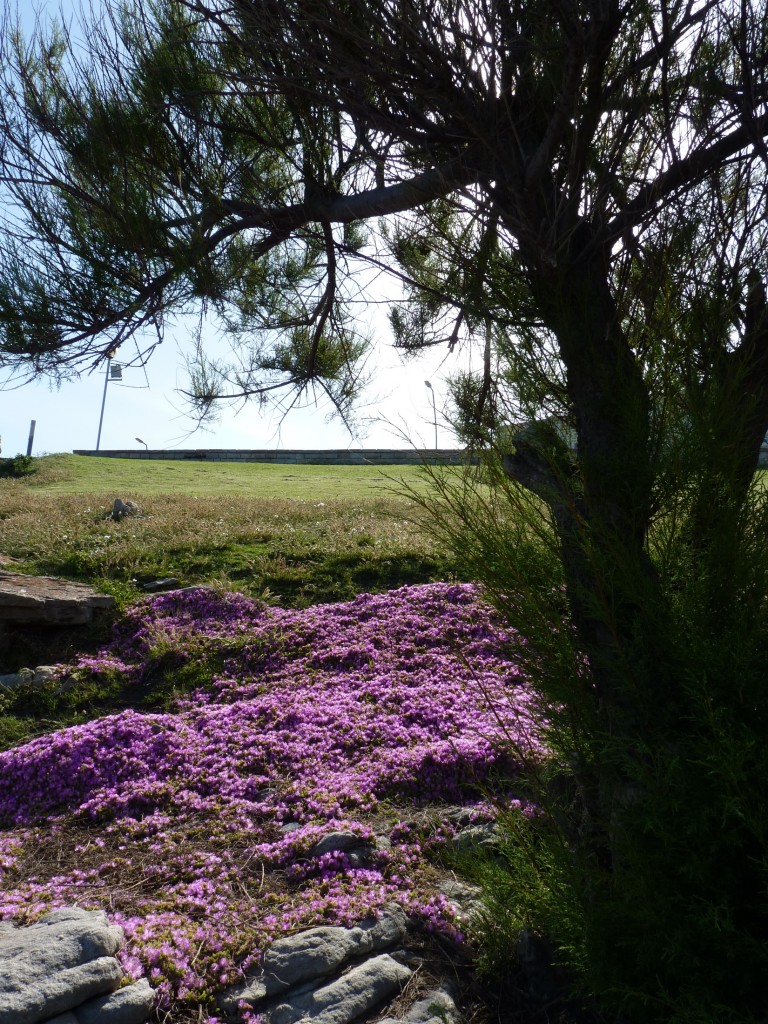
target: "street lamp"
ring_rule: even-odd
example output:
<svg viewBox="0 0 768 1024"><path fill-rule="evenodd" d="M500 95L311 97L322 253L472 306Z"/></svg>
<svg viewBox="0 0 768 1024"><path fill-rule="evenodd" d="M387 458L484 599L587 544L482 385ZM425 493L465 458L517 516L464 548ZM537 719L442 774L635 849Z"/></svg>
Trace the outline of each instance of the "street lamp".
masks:
<svg viewBox="0 0 768 1024"><path fill-rule="evenodd" d="M135 440L140 443L144 445L145 449L148 450L148 446L147 443L140 438L136 437Z"/></svg>
<svg viewBox="0 0 768 1024"><path fill-rule="evenodd" d="M430 391L432 399L434 424L435 438L435 449L438 450L438 436L437 419L435 397L434 390L429 380L425 380L425 385Z"/></svg>
<svg viewBox="0 0 768 1024"><path fill-rule="evenodd" d="M105 379L96 445L96 451L99 451L108 382L111 379L122 380L122 367L118 364L113 366L112 362L117 352L118 346L114 345L105 352L106 358Z"/></svg>

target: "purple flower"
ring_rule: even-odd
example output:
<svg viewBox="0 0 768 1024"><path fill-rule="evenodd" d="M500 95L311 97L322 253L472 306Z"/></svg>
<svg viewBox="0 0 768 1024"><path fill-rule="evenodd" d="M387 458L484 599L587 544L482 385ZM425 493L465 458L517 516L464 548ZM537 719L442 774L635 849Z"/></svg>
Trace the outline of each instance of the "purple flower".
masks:
<svg viewBox="0 0 768 1024"><path fill-rule="evenodd" d="M111 645L77 665L81 671L119 673L129 685L139 683L154 657L173 665L216 651L225 665L210 687L191 694L170 714L141 714L131 710L47 735L0 755L0 918L31 920L45 910L68 903L106 908L127 933L120 956L127 975L146 974L158 990L161 1005L207 1006L217 988L236 979L275 937L321 922L351 925L397 901L431 928L461 938L453 907L441 897L429 897L428 857L445 841L446 830L419 831L401 821L410 807L449 802L475 806L478 821L494 817L487 791L512 807L515 773L525 758L539 756L535 696L505 652L510 637L472 585L431 584L299 611L267 608L239 595L219 595L207 590L162 595L136 605L118 626ZM353 833L370 852L364 864L339 851L313 856L313 845L330 832ZM70 859L41 858L38 873L22 875L18 868L26 851L47 849L55 818L57 851L71 839ZM367 817L375 813L391 832L392 848L378 851Z"/></svg>

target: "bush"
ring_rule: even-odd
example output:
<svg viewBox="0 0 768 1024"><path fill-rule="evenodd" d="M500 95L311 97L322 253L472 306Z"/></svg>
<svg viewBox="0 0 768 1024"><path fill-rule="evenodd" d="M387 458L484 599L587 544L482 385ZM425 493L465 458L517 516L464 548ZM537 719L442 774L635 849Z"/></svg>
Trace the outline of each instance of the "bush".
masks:
<svg viewBox="0 0 768 1024"><path fill-rule="evenodd" d="M0 478L19 478L33 474L37 471L37 466L33 457L25 455L17 454L14 458L0 459Z"/></svg>
<svg viewBox="0 0 768 1024"><path fill-rule="evenodd" d="M499 471L491 488L468 476L463 486L436 474L438 497L421 500L435 532L468 575L480 580L519 638L512 653L538 690L551 759L528 769L529 790L540 811L535 817L507 813L500 820L504 838L499 856L476 865L473 874L483 887L483 908L477 920L482 961L490 973L508 973L518 959L518 937L528 931L545 939L565 977L564 994L584 998L614 1019L662 1024L751 1024L764 1018L764 984L768 969L768 805L766 801L768 710L764 675L768 656L768 497L758 477L743 498L731 501L725 474L705 460L694 460L668 501L662 489L666 467L659 465L658 512L647 539L661 598L647 613L655 616L658 668L671 682L661 698L654 689L632 691L619 663L615 676L635 698L635 718L609 732L601 718L586 654L570 616L555 530L546 507ZM701 528L701 510L718 518L711 530ZM614 560L601 575L622 573L624 565ZM718 475L719 499L705 502ZM493 479L495 461L489 456L486 473ZM586 594L600 610L601 593ZM603 619L610 626L611 606L606 603Z"/></svg>

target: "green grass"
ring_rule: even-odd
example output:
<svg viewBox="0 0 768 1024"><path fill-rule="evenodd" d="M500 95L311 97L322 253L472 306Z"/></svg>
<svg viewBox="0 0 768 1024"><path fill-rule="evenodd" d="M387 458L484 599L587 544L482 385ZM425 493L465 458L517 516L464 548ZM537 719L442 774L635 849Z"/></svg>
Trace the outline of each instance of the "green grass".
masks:
<svg viewBox="0 0 768 1024"><path fill-rule="evenodd" d="M188 461L133 460L59 454L35 459L36 473L26 481L39 492L49 494L88 494L109 492L115 497L140 499L148 496L169 494L204 497L233 495L301 500L350 500L386 495L403 483L418 488L425 486L424 474L419 466L337 466L246 463L211 463Z"/></svg>

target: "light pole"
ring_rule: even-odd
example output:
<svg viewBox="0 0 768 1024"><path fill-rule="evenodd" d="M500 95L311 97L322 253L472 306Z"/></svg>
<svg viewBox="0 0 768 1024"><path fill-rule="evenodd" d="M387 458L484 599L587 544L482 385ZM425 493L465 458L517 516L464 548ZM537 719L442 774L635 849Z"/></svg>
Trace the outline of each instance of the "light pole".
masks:
<svg viewBox="0 0 768 1024"><path fill-rule="evenodd" d="M120 380L122 376L122 367L118 366L112 367L111 364L117 352L117 346L114 346L106 352L106 358L105 378L96 446L96 451L99 451L103 420L107 391L108 382L111 378Z"/></svg>
<svg viewBox="0 0 768 1024"><path fill-rule="evenodd" d="M148 446L147 443L140 438L136 436L135 440L140 443L144 445L145 449L148 450Z"/></svg>
<svg viewBox="0 0 768 1024"><path fill-rule="evenodd" d="M431 394L433 409L434 426L435 436L435 449L438 450L438 435L437 420L435 396L434 390L429 380L425 380L425 386L427 387Z"/></svg>

